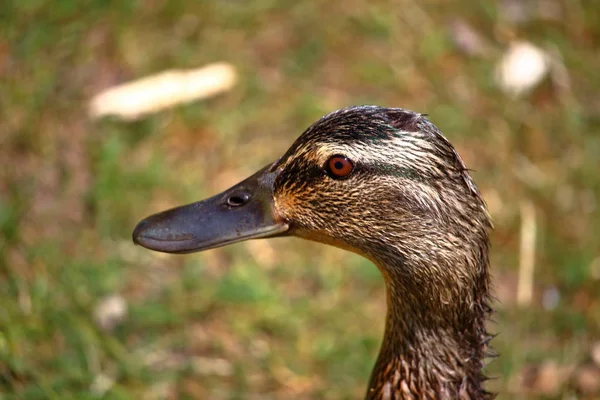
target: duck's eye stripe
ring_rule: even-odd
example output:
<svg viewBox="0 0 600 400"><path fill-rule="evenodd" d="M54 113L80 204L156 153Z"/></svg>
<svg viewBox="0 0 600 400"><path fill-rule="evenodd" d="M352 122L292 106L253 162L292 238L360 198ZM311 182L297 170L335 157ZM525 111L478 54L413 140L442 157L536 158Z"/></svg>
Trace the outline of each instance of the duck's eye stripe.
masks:
<svg viewBox="0 0 600 400"><path fill-rule="evenodd" d="M344 156L340 155L334 155L325 163L324 168L326 172L330 177L338 179L347 177L353 172L354 166L351 160Z"/></svg>

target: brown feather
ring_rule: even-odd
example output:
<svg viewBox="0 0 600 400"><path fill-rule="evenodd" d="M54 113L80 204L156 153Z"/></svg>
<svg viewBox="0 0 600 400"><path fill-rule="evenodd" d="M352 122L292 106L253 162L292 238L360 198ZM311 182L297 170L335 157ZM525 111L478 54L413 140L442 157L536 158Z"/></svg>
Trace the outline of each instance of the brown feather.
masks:
<svg viewBox="0 0 600 400"><path fill-rule="evenodd" d="M489 292L489 232L492 226L484 201L456 150L437 128L422 115L402 109L387 109L371 105L343 109L327 115L306 130L287 152L271 169L280 171L275 182L274 201L277 214L290 225L290 232L297 236L333 245L364 255L377 265L386 280L388 311L384 339L366 395L366 399L490 399L494 397L483 388L485 377L482 372L490 338L484 325L491 312ZM354 161L355 169L349 179L337 180L330 177L322 170L328 158L337 153Z"/></svg>

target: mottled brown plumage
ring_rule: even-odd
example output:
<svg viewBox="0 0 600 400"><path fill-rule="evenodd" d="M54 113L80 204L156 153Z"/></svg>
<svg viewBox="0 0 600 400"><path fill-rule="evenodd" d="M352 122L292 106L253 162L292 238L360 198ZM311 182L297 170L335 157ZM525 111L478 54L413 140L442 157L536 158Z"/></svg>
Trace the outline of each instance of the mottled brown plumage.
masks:
<svg viewBox="0 0 600 400"><path fill-rule="evenodd" d="M482 372L490 338L484 325L492 310L489 305L488 236L491 225L485 205L462 160L448 140L423 115L400 109L360 106L340 110L323 117L303 133L283 157L258 174L258 184L253 177L228 191L207 201L219 202L236 197L236 204L226 203L233 213L252 203L253 192L244 200L247 187L269 188L269 224L278 227L273 233L256 233L238 232L236 238L205 244L201 234L173 233L174 216L182 212L177 209L151 217L136 228L133 240L154 249L173 252L194 251L245 239L286 234L334 245L361 254L374 262L385 278L388 308L384 339L366 394L366 399L489 399L494 397L483 389L484 376ZM326 170L327 163L335 154L351 160L354 169L348 176L338 179ZM195 210L208 206L202 202Z"/></svg>
<svg viewBox="0 0 600 400"><path fill-rule="evenodd" d="M383 273L387 288L388 312L384 340L367 392L367 399L458 399L484 399L492 397L481 387L485 376L481 372L489 338L484 325L489 314L488 235L491 225L485 205L462 160L447 139L424 116L405 110L374 107L355 107L335 112L323 118L307 130L271 169L281 171L275 183L275 208L290 225L290 230L294 235L335 245L361 254L373 261ZM322 172L321 166L333 154L343 154L356 163L355 172L347 179L335 181Z"/></svg>

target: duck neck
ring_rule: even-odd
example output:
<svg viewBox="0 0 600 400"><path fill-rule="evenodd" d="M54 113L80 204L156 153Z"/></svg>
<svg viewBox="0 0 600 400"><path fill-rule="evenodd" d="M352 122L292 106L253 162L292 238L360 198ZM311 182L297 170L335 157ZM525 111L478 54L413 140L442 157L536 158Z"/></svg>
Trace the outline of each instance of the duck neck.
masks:
<svg viewBox="0 0 600 400"><path fill-rule="evenodd" d="M487 256L478 270L478 283L471 286L455 281L450 289L448 281L439 282L430 274L401 273L410 269L406 266L381 268L386 281L388 309L383 343L372 374L366 399L411 399L415 398L448 399L490 399L494 396L484 390L482 384L486 380L482 370L485 358L488 354L488 343L491 337L486 331L485 323L491 311L487 302L488 296L487 285L488 281L487 262ZM419 281L418 276L424 276L423 281Z"/></svg>

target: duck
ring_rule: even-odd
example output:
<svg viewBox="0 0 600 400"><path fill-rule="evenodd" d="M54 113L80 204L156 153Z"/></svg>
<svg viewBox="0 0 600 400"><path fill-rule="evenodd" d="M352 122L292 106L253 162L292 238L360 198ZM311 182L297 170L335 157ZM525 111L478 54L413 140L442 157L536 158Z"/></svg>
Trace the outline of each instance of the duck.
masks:
<svg viewBox="0 0 600 400"><path fill-rule="evenodd" d="M458 152L426 115L405 109L374 106L351 106L325 115L302 133L285 154L253 175L221 193L204 200L157 213L139 222L132 233L134 243L155 251L180 254L206 250L251 239L293 236L334 246L356 253L370 260L379 270L384 278L387 303L383 340L366 391L365 399L491 399L496 396L485 388L485 363L493 354L486 325L492 313L490 288L489 253L492 223L483 198Z"/></svg>

